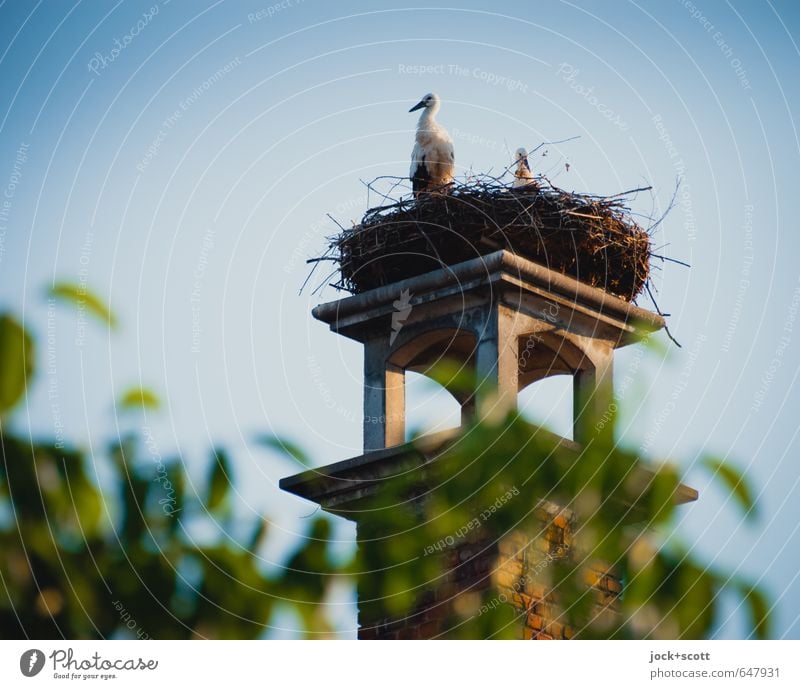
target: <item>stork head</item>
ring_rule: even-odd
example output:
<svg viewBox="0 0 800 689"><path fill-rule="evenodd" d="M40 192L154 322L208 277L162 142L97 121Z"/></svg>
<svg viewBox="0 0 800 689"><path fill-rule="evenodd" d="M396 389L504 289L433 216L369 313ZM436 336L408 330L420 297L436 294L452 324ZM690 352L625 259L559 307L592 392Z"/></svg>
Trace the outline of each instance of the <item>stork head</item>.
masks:
<svg viewBox="0 0 800 689"><path fill-rule="evenodd" d="M429 93L423 97L421 101L409 110L410 113L423 108L429 111L434 112L438 111L440 104L440 99L435 93Z"/></svg>
<svg viewBox="0 0 800 689"><path fill-rule="evenodd" d="M516 161L519 162L527 159L527 154L528 156L526 149L522 147L521 147L516 150Z"/></svg>

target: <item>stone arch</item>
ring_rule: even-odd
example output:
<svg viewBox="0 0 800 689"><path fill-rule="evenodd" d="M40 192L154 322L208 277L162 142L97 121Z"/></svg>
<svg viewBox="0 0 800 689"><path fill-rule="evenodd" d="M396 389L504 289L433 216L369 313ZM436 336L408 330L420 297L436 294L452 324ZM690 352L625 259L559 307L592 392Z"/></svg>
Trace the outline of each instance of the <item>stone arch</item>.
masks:
<svg viewBox="0 0 800 689"><path fill-rule="evenodd" d="M404 371L410 371L424 375L429 375L431 368L440 362L445 361L451 362L461 369L473 371L477 340L477 336L469 329L447 326L445 327L436 327L421 331L412 332L404 337L399 337L387 356L386 362L388 366ZM465 404L470 396L461 389L443 385L461 405Z"/></svg>

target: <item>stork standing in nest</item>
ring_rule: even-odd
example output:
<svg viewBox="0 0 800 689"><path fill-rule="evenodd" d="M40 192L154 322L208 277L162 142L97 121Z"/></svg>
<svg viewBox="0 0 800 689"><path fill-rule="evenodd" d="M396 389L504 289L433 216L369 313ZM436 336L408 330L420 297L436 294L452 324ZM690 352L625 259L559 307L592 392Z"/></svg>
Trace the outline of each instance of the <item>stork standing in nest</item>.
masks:
<svg viewBox="0 0 800 689"><path fill-rule="evenodd" d="M516 169L514 175L514 180L512 188L523 188L535 184L528 160L528 155L525 148L518 148L516 152Z"/></svg>
<svg viewBox="0 0 800 689"><path fill-rule="evenodd" d="M418 197L420 193L438 189L444 191L444 187L452 183L454 174L454 152L453 141L445 129L435 121L435 116L440 107L440 98L436 95L430 92L419 103L409 110L409 112L424 109L419 118L411 161L410 176L414 196Z"/></svg>

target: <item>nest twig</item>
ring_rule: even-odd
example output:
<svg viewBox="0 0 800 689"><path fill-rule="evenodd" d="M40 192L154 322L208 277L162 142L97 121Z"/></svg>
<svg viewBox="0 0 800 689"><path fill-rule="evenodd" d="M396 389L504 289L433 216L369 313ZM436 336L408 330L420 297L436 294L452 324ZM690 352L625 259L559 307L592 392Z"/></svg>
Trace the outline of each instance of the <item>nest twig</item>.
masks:
<svg viewBox="0 0 800 689"><path fill-rule="evenodd" d="M451 186L446 193L426 194L417 199L408 197L395 200L384 196L388 203L367 210L360 223L331 238L326 256L333 256L339 263L340 278L335 287L357 293L477 257L503 248L627 300L631 301L644 289L650 274L651 243L648 232L633 220L626 199L646 187L607 197L569 192L554 186L544 178L523 189L512 189L499 178L483 175Z"/></svg>

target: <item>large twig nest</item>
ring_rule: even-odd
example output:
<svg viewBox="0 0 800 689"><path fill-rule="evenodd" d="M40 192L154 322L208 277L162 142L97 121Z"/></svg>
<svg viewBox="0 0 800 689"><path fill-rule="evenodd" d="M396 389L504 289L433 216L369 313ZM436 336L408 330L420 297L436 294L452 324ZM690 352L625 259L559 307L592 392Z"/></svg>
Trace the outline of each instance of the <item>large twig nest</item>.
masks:
<svg viewBox="0 0 800 689"><path fill-rule="evenodd" d="M512 189L495 181L477 181L452 186L446 194L430 194L369 209L359 224L331 239L331 250L341 269L338 287L357 293L490 253L499 249L506 249L629 301L633 300L645 287L650 271L650 238L647 231L633 220L624 195L602 197L572 193L547 185L538 184L520 189Z"/></svg>

